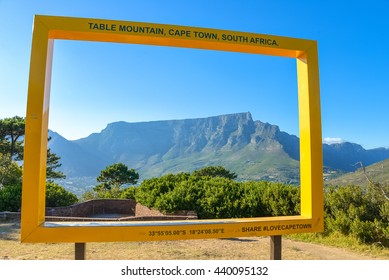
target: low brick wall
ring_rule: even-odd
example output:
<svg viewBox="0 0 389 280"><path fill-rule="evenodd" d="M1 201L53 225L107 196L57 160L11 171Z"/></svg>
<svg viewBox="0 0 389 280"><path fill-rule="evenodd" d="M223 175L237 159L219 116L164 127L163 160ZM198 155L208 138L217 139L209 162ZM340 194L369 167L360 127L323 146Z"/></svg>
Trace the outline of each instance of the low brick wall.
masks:
<svg viewBox="0 0 389 280"><path fill-rule="evenodd" d="M3 211L5 212L0 212L0 221L15 221L19 222L20 221L21 213L19 212L13 212Z"/></svg>
<svg viewBox="0 0 389 280"><path fill-rule="evenodd" d="M151 209L131 199L100 199L96 200L92 200L65 207L46 207L46 221L147 221L170 220L181 220L198 219L197 214L193 211L180 210L175 213L165 214L161 213L160 211ZM21 212L5 212L0 212L0 221L20 221Z"/></svg>
<svg viewBox="0 0 389 280"><path fill-rule="evenodd" d="M193 220L198 219L197 215L190 216L172 215L165 215L161 216L132 216L113 218L106 218L84 217L74 217L52 216L46 216L45 221L49 222L50 221L56 222L60 221L73 222L91 222L89 221L98 222L105 222L122 221L120 222L129 221L153 221L176 220Z"/></svg>
<svg viewBox="0 0 389 280"><path fill-rule="evenodd" d="M160 220L179 220L198 219L197 214L193 211L186 211L182 210L175 213L168 214L164 214L157 210L151 209L131 199L97 199L75 204L67 207L46 207L46 221L137 221Z"/></svg>
<svg viewBox="0 0 389 280"><path fill-rule="evenodd" d="M131 216L135 216L136 201L131 199L97 199L75 204L65 207L46 207L46 216L54 216L77 217L90 217L95 215L116 214Z"/></svg>

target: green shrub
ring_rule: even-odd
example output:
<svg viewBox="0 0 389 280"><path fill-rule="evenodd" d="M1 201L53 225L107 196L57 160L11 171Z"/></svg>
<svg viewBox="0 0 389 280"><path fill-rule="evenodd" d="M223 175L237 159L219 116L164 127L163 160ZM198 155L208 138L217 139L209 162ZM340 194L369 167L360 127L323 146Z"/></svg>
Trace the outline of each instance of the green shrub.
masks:
<svg viewBox="0 0 389 280"><path fill-rule="evenodd" d="M389 202L382 198L374 188L369 187L365 189L358 186L341 186L339 187L330 187L326 189L325 196L325 235L334 232L339 232L346 236L351 236L363 243L367 244L378 243L384 246L389 246L389 236L388 232L389 222Z"/></svg>
<svg viewBox="0 0 389 280"><path fill-rule="evenodd" d="M300 209L300 196L299 188L276 183L262 182L248 182L242 183L223 177L200 176L196 173L192 174L185 173L181 173L176 175L170 174L164 176L143 181L135 193L135 197L137 201L151 208L155 208L166 213L174 212L178 210L191 210L196 211L198 217L203 219L220 218L233 218L288 215L295 215L299 213Z"/></svg>
<svg viewBox="0 0 389 280"><path fill-rule="evenodd" d="M47 182L46 185L46 207L53 207L68 206L74 204L78 202L78 199L76 195L68 191L63 187L53 182Z"/></svg>
<svg viewBox="0 0 389 280"><path fill-rule="evenodd" d="M261 201L266 210L266 216L277 216L298 215L300 212L300 189L294 186L290 186L279 183L274 183L266 182L266 186L262 194Z"/></svg>
<svg viewBox="0 0 389 280"><path fill-rule="evenodd" d="M22 179L22 167L16 162L11 159L7 156L3 155L0 152L0 188L5 187L11 185L16 185L21 183Z"/></svg>
<svg viewBox="0 0 389 280"><path fill-rule="evenodd" d="M19 184L15 184L4 186L0 189L0 211L8 211L15 212L20 211L21 207L22 186L20 182Z"/></svg>
<svg viewBox="0 0 389 280"><path fill-rule="evenodd" d="M355 237L363 243L372 243L376 241L376 236L374 227L374 223L370 221L362 221L357 218L352 221L350 225L350 229L351 235Z"/></svg>
<svg viewBox="0 0 389 280"><path fill-rule="evenodd" d="M120 198L125 199L135 199L135 198L137 187L133 186L132 186L125 188L121 193Z"/></svg>

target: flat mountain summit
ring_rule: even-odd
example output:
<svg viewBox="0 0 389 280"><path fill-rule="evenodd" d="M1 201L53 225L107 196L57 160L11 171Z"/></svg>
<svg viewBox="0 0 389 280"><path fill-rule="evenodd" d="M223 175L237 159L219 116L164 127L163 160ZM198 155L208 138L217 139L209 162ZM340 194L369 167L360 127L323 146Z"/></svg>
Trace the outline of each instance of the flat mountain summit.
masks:
<svg viewBox="0 0 389 280"><path fill-rule="evenodd" d="M237 174L239 180L267 180L299 184L299 138L282 131L275 125L253 120L250 112L193 119L142 122L129 123L121 121L108 124L101 132L92 134L84 138L71 141L54 132L49 132L52 139L49 143L49 147L60 156L62 165L61 169L69 178L90 176L95 178L107 166L114 163L121 162L138 171L142 179L159 176L167 173L188 172L210 165L221 165ZM389 149L382 148L366 150L360 145L346 142L332 145L323 144L324 162L326 168L344 171L352 171L356 170L355 163L360 161L367 165L389 158Z"/></svg>

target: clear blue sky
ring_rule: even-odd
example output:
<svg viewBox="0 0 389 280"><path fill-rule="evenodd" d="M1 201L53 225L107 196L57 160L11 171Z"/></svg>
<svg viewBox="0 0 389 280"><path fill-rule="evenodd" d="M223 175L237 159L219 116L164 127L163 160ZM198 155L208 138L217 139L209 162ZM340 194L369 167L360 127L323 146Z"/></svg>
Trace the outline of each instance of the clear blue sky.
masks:
<svg viewBox="0 0 389 280"><path fill-rule="evenodd" d="M389 147L389 1L297 1L253 1L211 0L169 1L146 0L118 1L60 0L56 1L0 0L0 118L25 115L33 17L36 14L136 21L231 30L318 40L322 112L323 138L341 139L361 144L364 148ZM132 122L141 121L194 118L250 111L254 119L279 125L281 130L298 136L296 65L293 59L235 53L149 46L83 42L56 40L55 44L50 115L50 128L69 139L77 139L102 130L108 123L121 120Z"/></svg>

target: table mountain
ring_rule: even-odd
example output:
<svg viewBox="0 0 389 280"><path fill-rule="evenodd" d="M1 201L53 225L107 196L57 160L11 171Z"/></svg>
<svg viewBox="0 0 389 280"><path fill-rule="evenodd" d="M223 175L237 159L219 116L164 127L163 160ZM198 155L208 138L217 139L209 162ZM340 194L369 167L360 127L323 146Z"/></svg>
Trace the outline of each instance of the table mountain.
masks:
<svg viewBox="0 0 389 280"><path fill-rule="evenodd" d="M158 176L167 173L174 173L184 171L190 171L211 165L221 165L238 174L238 179L245 180L265 180L280 181L290 183L299 183L299 138L279 130L278 126L253 120L250 113L238 113L204 118L130 123L126 122L117 122L111 123L99 133L94 133L85 138L72 141L67 140L55 132L50 132L52 139L49 143L50 148L61 157L62 171L69 177L77 177L90 176L96 178L106 166L117 162L121 162L138 171L142 179ZM323 145L324 163L327 167L347 171L355 170L354 164L359 161L367 165L389 157L389 149L364 150L360 145L349 143L341 144Z"/></svg>

